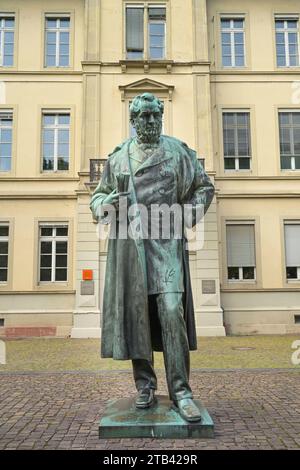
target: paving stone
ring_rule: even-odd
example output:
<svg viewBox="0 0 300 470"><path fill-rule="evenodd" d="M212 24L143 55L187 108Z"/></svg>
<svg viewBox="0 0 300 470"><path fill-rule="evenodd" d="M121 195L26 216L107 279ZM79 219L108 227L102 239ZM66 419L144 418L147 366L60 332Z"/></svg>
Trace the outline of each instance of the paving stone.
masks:
<svg viewBox="0 0 300 470"><path fill-rule="evenodd" d="M127 449L165 450L182 449L300 449L300 370L274 370L204 371L192 371L191 383L196 398L200 399L207 408L215 423L215 438L207 440L199 439L174 440L140 439L124 439L98 440L98 428L99 420L109 398L120 398L134 395L135 391L131 372L122 371L119 375L114 372L96 373L0 373L0 449L104 449L108 450ZM159 372L159 394L166 394L167 390L163 373Z"/></svg>

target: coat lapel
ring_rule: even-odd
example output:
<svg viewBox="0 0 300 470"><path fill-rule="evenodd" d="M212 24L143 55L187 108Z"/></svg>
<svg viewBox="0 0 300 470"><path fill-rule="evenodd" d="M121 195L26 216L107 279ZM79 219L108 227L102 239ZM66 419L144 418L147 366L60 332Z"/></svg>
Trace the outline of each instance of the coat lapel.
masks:
<svg viewBox="0 0 300 470"><path fill-rule="evenodd" d="M168 159L172 158L172 153L169 148L169 147L164 140L162 136L160 139L160 147L155 150L148 158L144 160L138 168L133 174L134 175L137 171L157 165ZM128 150L129 150L130 142L129 142L128 146ZM129 151L128 154L129 156Z"/></svg>
<svg viewBox="0 0 300 470"><path fill-rule="evenodd" d="M129 185L128 190L131 194L131 203L135 205L138 204L135 187L134 185L133 174L130 162L129 154L130 140L126 146L124 158L122 159L123 163L130 175ZM144 275L144 282L146 291L147 293L147 278L146 261L144 245L144 242L142 238L134 238L134 242L136 246L139 258L142 266L142 270ZM141 219L138 213L134 218L132 215L131 221L129 218L129 224L135 218L135 222L141 224Z"/></svg>

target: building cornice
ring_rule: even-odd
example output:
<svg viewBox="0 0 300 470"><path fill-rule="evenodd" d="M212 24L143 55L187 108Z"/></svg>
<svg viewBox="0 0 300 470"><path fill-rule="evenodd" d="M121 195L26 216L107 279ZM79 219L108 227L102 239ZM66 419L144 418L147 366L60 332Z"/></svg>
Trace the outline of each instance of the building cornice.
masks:
<svg viewBox="0 0 300 470"><path fill-rule="evenodd" d="M298 288L294 286L282 288L243 288L241 285L241 288L227 288L221 286L220 291L223 293L235 293L240 292L245 293L262 292L260 293L272 292L276 292L280 293L285 292L295 292L299 293L300 287L300 283ZM267 308L265 307L256 307L252 308L246 307L239 308L228 308L228 310L233 311L247 310L251 311L264 310ZM271 307L266 310L290 310L294 311L296 308L283 307L275 308ZM226 308L223 309L226 310Z"/></svg>
<svg viewBox="0 0 300 470"><path fill-rule="evenodd" d="M37 193L11 193L11 191L8 195L8 193L0 193L0 200L24 200L33 199L37 200L52 199L64 199L62 200L71 199L77 199L77 194L76 196L75 192L69 193L45 193L41 192Z"/></svg>
<svg viewBox="0 0 300 470"><path fill-rule="evenodd" d="M66 70L62 71L58 70L51 70L47 71L41 70L6 70L8 69L2 70L0 68L0 75L16 76L17 75L28 75L33 76L31 75L54 76L82 76L83 72L82 70L72 70L68 71Z"/></svg>
<svg viewBox="0 0 300 470"><path fill-rule="evenodd" d="M38 290L10 290L4 290L0 289L0 295L8 295L6 294L13 295L20 295L27 294L31 295L44 294L76 294L76 290L69 290L63 289L65 290L60 289ZM40 311L39 309L39 313L41 313ZM48 313L48 309L47 312L45 313Z"/></svg>
<svg viewBox="0 0 300 470"><path fill-rule="evenodd" d="M284 192L280 193L279 192L275 193L274 192L270 193L264 192L261 193L257 192L249 193L251 192L244 192L226 193L222 193L219 189L217 193L217 198L220 199L236 199L236 198L240 199L241 198L250 199L259 198L257 199L266 198L300 198L300 192L293 192L288 193Z"/></svg>
<svg viewBox="0 0 300 470"><path fill-rule="evenodd" d="M255 70L236 70L230 69L232 70L210 70L210 75L213 76L236 76L243 75L241 76L250 75L280 75L284 76L289 75L300 75L300 69L282 70L261 70L263 71Z"/></svg>
<svg viewBox="0 0 300 470"><path fill-rule="evenodd" d="M4 182L5 181L10 181L25 182L29 181L40 182L44 181L51 182L59 182L63 181L74 182L78 182L80 179L77 177L27 177L5 176L1 177L0 175L0 181Z"/></svg>
<svg viewBox="0 0 300 470"><path fill-rule="evenodd" d="M286 181L295 180L300 180L300 176L296 175L274 176L243 176L237 175L235 176L216 176L215 179L217 181L247 181L249 180L254 181L252 180L258 181L262 181L266 180L270 181L275 180L284 180L282 181L288 180Z"/></svg>
<svg viewBox="0 0 300 470"><path fill-rule="evenodd" d="M107 61L96 61L90 60L88 61L86 60L81 62L83 66L92 66L96 65L105 66L119 66L125 64L129 66L136 66L138 65L143 66L144 64L148 64L153 66L172 65L176 66L187 65L189 66L194 65L201 65L210 66L212 62L208 61L187 61L165 60L131 60Z"/></svg>
<svg viewBox="0 0 300 470"><path fill-rule="evenodd" d="M182 61L164 60L160 61L142 60L121 60L119 61L106 62L94 61L83 61L82 66L84 73L94 73L92 74L108 73L109 69L117 69L122 73L137 73L142 74L161 73L172 74L177 69L181 67L190 69L189 73L209 73L210 62L204 61Z"/></svg>

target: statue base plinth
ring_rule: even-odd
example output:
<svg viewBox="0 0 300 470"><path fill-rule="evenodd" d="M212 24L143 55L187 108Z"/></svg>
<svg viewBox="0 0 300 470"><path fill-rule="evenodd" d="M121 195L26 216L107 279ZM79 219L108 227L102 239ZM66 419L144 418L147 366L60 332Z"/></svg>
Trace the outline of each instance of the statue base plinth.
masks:
<svg viewBox="0 0 300 470"><path fill-rule="evenodd" d="M99 436L101 439L114 438L165 438L169 439L208 438L214 437L214 424L207 410L203 406L199 400L194 400L201 413L201 421L193 423L188 422L183 419L170 400L165 396L156 396L156 402L150 408L144 409L136 409L135 404L135 398L125 398L117 400L111 400L108 404L100 421L99 428Z"/></svg>

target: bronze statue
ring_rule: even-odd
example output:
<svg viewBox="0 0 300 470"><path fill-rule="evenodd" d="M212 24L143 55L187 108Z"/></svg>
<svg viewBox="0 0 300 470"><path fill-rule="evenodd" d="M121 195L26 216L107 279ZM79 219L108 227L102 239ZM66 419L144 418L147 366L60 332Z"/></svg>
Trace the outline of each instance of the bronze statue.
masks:
<svg viewBox="0 0 300 470"><path fill-rule="evenodd" d="M181 238L173 237L175 218L171 220L171 234L169 238L151 237L138 211L133 215L128 211L126 216L129 222L138 222L135 226L143 236L137 237L120 237L117 220L116 236L109 239L104 293L101 354L105 358L110 357L120 360L132 359L134 379L138 393L135 404L137 408L148 408L154 403L157 384L153 361L153 351L163 351L169 395L183 418L188 421L199 421L201 417L189 384L189 350L197 350L197 343L188 256L184 231ZM193 226L197 222L196 207L202 204L204 215L213 199L214 186L197 159L197 154L184 143L172 137L161 135L162 125L163 103L149 92L135 97L130 107L130 119L137 136L127 140L115 149L106 162L101 180L93 194L90 207L95 217L102 223L107 223L107 209L113 205L120 213L119 196L125 197L129 204L140 204L148 210L154 205L166 204L169 208L174 204L182 206L189 204L193 208L188 225ZM159 211L158 223L163 216L163 211Z"/></svg>

